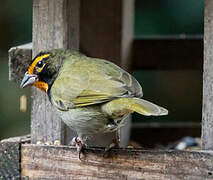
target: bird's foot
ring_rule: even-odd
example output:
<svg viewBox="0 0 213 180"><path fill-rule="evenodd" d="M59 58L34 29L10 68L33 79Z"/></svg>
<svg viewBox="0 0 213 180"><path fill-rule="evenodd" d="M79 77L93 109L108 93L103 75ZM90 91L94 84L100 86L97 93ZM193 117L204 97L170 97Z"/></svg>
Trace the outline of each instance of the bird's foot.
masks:
<svg viewBox="0 0 213 180"><path fill-rule="evenodd" d="M104 156L105 158L108 153L109 152L114 148L119 148L119 142L120 142L118 138L116 138L118 137L114 138L112 143L107 147L105 148L103 156Z"/></svg>
<svg viewBox="0 0 213 180"><path fill-rule="evenodd" d="M83 149L86 145L86 143L85 145L80 137L74 137L71 142L71 145L76 146L78 154L78 159L81 160L81 153L83 153Z"/></svg>

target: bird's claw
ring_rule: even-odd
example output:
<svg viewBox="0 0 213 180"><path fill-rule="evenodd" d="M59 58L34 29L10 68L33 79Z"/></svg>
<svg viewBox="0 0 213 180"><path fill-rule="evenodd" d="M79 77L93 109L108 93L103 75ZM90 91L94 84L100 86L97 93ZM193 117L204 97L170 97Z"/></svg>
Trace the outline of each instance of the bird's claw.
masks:
<svg viewBox="0 0 213 180"><path fill-rule="evenodd" d="M112 143L107 147L105 148L104 152L103 157L106 157L109 152L114 148L119 148L119 142L120 142L118 137L114 138Z"/></svg>
<svg viewBox="0 0 213 180"><path fill-rule="evenodd" d="M71 142L71 145L76 146L78 154L78 159L81 160L81 153L83 153L83 149L86 145L83 143L82 139L78 137L74 137Z"/></svg>

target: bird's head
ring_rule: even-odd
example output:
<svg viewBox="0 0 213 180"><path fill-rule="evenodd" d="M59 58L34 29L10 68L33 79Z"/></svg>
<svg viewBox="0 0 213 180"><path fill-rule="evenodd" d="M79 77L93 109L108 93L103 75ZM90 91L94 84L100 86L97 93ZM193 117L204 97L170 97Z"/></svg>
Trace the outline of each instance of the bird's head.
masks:
<svg viewBox="0 0 213 180"><path fill-rule="evenodd" d="M53 50L44 52L40 52L32 61L29 67L22 80L20 87L23 88L28 86L32 86L32 85L40 89L45 92L47 92L49 88L50 88L57 76L60 68L62 65L64 60L67 55L67 51L62 49L56 49L58 50Z"/></svg>

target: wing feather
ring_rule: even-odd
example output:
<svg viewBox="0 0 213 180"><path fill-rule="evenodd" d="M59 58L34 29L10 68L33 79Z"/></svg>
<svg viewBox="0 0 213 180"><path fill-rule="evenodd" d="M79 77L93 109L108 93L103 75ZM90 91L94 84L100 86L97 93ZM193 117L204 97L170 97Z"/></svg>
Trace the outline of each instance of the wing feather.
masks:
<svg viewBox="0 0 213 180"><path fill-rule="evenodd" d="M105 102L109 101L114 98L121 97L142 96L142 91L141 87L137 81L131 75L120 68L114 64L104 60L91 58L85 56L81 56L79 60L72 61L72 58L66 59L62 68L61 69L57 78L53 84L51 90L51 100L59 109L66 110L70 108L81 107Z"/></svg>

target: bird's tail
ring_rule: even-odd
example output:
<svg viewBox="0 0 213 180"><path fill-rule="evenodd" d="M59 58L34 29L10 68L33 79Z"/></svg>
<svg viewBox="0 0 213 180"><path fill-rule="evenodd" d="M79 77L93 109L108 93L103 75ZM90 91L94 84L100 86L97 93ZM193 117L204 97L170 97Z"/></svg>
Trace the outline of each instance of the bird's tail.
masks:
<svg viewBox="0 0 213 180"><path fill-rule="evenodd" d="M150 102L143 99L135 98L121 98L110 101L103 106L103 110L109 114L109 115L116 114L120 114L130 112L136 112L143 115L148 116L157 116L166 115L168 114L168 110L155 104Z"/></svg>

